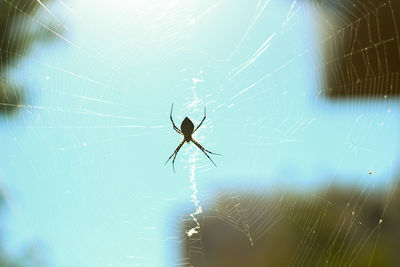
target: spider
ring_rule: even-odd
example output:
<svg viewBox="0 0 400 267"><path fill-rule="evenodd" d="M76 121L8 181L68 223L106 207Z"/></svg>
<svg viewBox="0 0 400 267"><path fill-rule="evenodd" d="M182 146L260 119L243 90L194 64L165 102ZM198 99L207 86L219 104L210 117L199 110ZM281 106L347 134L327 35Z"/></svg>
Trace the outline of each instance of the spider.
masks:
<svg viewBox="0 0 400 267"><path fill-rule="evenodd" d="M206 149L202 146L195 140L193 139L192 134L196 132L200 127L206 118L206 108L204 108L204 117L200 123L195 129L194 125L191 120L187 117L182 121L180 130L175 124L172 117L172 113L174 104L172 104L171 108L170 117L173 127L174 130L181 135L183 135L184 139L181 142L177 147L173 153L168 159L165 163L166 164L167 164L169 160L173 157L172 163L174 174L175 172L174 164L177 154L186 140L187 143L193 142L207 157L215 166L217 166L207 153L207 152L211 154L217 155L221 155L220 154L214 153Z"/></svg>

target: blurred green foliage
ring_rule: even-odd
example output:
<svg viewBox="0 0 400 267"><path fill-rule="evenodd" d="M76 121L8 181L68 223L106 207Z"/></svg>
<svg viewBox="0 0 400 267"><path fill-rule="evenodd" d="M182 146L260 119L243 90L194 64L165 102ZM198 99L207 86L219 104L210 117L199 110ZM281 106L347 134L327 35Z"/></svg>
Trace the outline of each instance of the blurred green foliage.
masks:
<svg viewBox="0 0 400 267"><path fill-rule="evenodd" d="M9 116L13 114L24 104L26 93L24 89L25 85L19 81L15 81L10 78L9 71L13 67L17 66L20 59L32 44L37 40L42 40L51 35L42 29L38 31L32 30L32 25L36 24L32 20L33 16L41 6L39 1L23 0L10 1L9 0L0 1L0 115ZM45 0L42 3L50 2Z"/></svg>
<svg viewBox="0 0 400 267"><path fill-rule="evenodd" d="M39 5L38 1L23 0L13 1L6 1L0 1L0 115L9 117L15 113L24 103L24 86L21 84L12 80L9 76L9 69L16 66L22 55L37 38L38 34L37 32L28 33L25 28L24 20L29 19L35 12ZM12 254L7 251L3 245L4 239L2 238L4 230L2 222L5 218L0 215L0 267L32 267L47 266L40 255L40 250L38 244L33 244L26 247L17 255ZM6 201L0 189L0 212L2 215Z"/></svg>

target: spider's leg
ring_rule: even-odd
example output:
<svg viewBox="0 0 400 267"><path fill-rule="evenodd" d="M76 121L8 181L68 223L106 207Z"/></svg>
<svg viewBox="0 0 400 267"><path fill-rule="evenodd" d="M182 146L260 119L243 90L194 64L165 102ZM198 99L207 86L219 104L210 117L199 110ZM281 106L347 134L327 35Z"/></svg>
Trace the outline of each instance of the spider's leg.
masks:
<svg viewBox="0 0 400 267"><path fill-rule="evenodd" d="M203 147L196 141L192 138L191 141L202 151L215 166L217 166L214 162L209 156L207 153L208 152L212 154L220 155L215 153L214 153L207 150Z"/></svg>
<svg viewBox="0 0 400 267"><path fill-rule="evenodd" d="M204 106L204 116L202 120L198 126L194 129L193 133L196 132L197 129L200 128L200 127L206 118L206 109Z"/></svg>
<svg viewBox="0 0 400 267"><path fill-rule="evenodd" d="M184 143L184 140L182 140L182 141L178 146L171 156L168 159L165 163L166 164L167 164L169 160L173 157L174 157L172 162L173 168L174 173L175 173L174 164L177 154Z"/></svg>
<svg viewBox="0 0 400 267"><path fill-rule="evenodd" d="M211 154L216 155L220 155L222 154L215 153L208 150L201 146L197 141L192 138L191 141L196 144L196 147L197 145L200 149L205 151Z"/></svg>
<svg viewBox="0 0 400 267"><path fill-rule="evenodd" d="M179 151L184 142L184 139L177 147L176 149L173 153L168 159L165 163L166 165L170 159Z"/></svg>
<svg viewBox="0 0 400 267"><path fill-rule="evenodd" d="M209 153L215 155L223 155L221 154L215 153L208 150L203 147L204 150Z"/></svg>
<svg viewBox="0 0 400 267"><path fill-rule="evenodd" d="M173 129L178 133L182 135L184 134L181 132L181 131L175 124L172 117L173 105L175 104L172 104L170 114L170 119L173 125Z"/></svg>
<svg viewBox="0 0 400 267"><path fill-rule="evenodd" d="M173 172L175 173L174 163L177 156L177 152L176 152L173 158L172 162Z"/></svg>

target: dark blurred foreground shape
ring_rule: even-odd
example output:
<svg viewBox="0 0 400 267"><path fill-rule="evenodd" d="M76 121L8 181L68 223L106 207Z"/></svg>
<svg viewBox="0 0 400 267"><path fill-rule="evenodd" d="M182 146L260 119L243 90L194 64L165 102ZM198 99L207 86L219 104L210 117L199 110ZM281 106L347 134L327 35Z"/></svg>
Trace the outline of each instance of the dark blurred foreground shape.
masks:
<svg viewBox="0 0 400 267"><path fill-rule="evenodd" d="M47 16L51 16L46 12L42 18L34 18L33 16L38 9L43 9L39 1L23 0L7 1L1 0L0 3L0 116L9 116L14 114L19 108L25 104L26 98L26 90L31 85L23 84L24 77L15 78L11 78L10 70L19 68L19 62L24 59L29 57L26 55L31 45L38 40L49 40L48 37L52 35L49 31L39 25L38 21L46 21L45 25L58 31L54 26L49 25ZM47 4L49 0L42 0L41 4Z"/></svg>
<svg viewBox="0 0 400 267"><path fill-rule="evenodd" d="M323 78L322 88L325 93L329 98L360 97L381 97L400 96L400 1L378 0L309 0L316 12L317 16L315 25L319 25L321 34L320 39L324 40L323 45L323 60L321 69Z"/></svg>
<svg viewBox="0 0 400 267"><path fill-rule="evenodd" d="M355 189L348 189L336 187L316 195L305 195L287 192L240 194L221 196L213 206L207 209L199 220L201 224L200 233L189 237L184 234L184 261L180 263L184 266L207 267L232 267L321 266L400 266L400 211L400 190L379 194L373 193L373 188ZM195 225L189 217L184 225L184 233Z"/></svg>

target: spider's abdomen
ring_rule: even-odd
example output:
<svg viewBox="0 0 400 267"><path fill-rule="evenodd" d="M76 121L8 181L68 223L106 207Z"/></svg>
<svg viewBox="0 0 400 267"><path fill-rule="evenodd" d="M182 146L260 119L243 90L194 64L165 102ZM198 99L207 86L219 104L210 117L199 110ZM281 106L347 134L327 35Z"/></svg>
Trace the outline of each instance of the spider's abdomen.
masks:
<svg viewBox="0 0 400 267"><path fill-rule="evenodd" d="M182 122L181 126L181 130L184 135L185 139L189 139L190 141L191 133L192 135L194 129L194 125L191 120L187 117L185 117L185 118Z"/></svg>

